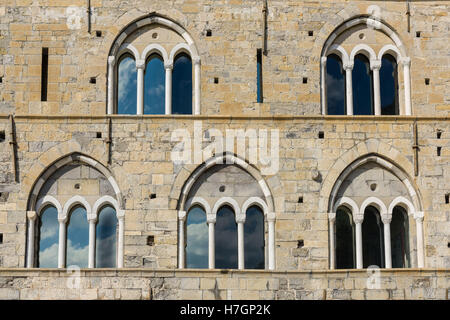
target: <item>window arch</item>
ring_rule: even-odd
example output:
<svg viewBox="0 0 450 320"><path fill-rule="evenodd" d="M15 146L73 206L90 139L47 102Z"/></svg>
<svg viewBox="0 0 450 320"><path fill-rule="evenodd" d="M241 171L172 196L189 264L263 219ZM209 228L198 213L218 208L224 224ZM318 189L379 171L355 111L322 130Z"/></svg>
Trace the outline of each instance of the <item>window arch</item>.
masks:
<svg viewBox="0 0 450 320"><path fill-rule="evenodd" d="M208 230L206 214L203 208L198 205L196 205L191 208L187 214L186 225L186 268L208 268Z"/></svg>
<svg viewBox="0 0 450 320"><path fill-rule="evenodd" d="M66 262L66 266L76 265L81 268L88 268L89 250L89 224L87 218L87 214L86 210L83 206L77 205L72 208L69 214L69 218L67 228Z"/></svg>
<svg viewBox="0 0 450 320"><path fill-rule="evenodd" d="M37 266L43 268L56 268L58 264L59 222L58 221L58 212L55 206L48 205L41 211L39 216L38 253L38 259Z"/></svg>
<svg viewBox="0 0 450 320"><path fill-rule="evenodd" d="M136 114L137 88L137 79L136 62L134 57L130 53L125 53L120 57L117 70L117 114Z"/></svg>
<svg viewBox="0 0 450 320"><path fill-rule="evenodd" d="M121 55L125 52L131 52L136 62L136 69L133 74L130 70L128 74L136 79L136 97L129 100L129 104L135 101L136 108L127 107L128 114L150 114L200 114L200 60L197 49L190 34L174 21L152 14L127 25L116 38L109 52L108 69L107 114L121 113L124 103L121 99L118 88L131 85L122 83L121 77L114 77L114 72L118 73L122 59ZM142 49L142 43L149 43L146 47ZM178 65L184 60L184 68ZM118 94L113 94L115 89ZM189 64L191 70L187 70ZM188 76L190 81L186 82ZM171 107L174 101L174 108Z"/></svg>

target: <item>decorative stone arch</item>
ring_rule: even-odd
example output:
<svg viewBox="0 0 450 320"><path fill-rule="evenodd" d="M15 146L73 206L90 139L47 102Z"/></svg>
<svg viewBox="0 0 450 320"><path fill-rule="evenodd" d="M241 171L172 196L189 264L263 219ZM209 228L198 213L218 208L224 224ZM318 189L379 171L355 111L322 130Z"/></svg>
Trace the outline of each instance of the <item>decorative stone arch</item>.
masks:
<svg viewBox="0 0 450 320"><path fill-rule="evenodd" d="M149 44L143 51L141 55L141 60L146 61L149 56L155 53L161 56L165 65L169 63L169 60L167 52L164 47L158 44L154 43L153 44Z"/></svg>
<svg viewBox="0 0 450 320"><path fill-rule="evenodd" d="M57 218L61 221L67 222L68 219L72 209L77 206L81 206L85 208L87 215L87 219L89 220L92 210L90 205L83 196L75 195L67 201L64 205L61 215Z"/></svg>
<svg viewBox="0 0 450 320"><path fill-rule="evenodd" d="M123 55L127 53L134 57L135 62L137 63L140 58L139 52L138 51L132 44L128 43L123 43L120 47L117 53L117 59L120 60Z"/></svg>
<svg viewBox="0 0 450 320"><path fill-rule="evenodd" d="M118 34L112 42L108 55L107 72L107 114L113 114L115 105L115 90L117 81L115 78L116 63L119 57L120 49L125 42L127 38L137 30L141 28L152 24L156 24L164 26L172 30L182 37L185 42L178 45L175 53L181 50L189 54L192 60L194 67L193 96L193 114L197 115L200 114L200 92L201 88L200 79L200 71L201 61L198 50L192 37L181 25L169 18L155 13L151 13L137 18L125 26ZM166 51L158 49L163 55L166 72L166 83L165 114L172 114L172 102L171 98L172 86L172 79L173 57L172 59L162 52ZM143 113L143 71L145 66L142 59L136 60L138 69L137 112L138 115ZM142 55L137 54L136 57L144 57L144 51Z"/></svg>
<svg viewBox="0 0 450 320"><path fill-rule="evenodd" d="M204 198L200 197L193 197L189 199L188 200L185 205L185 211L187 212L193 207L197 205L201 207L205 212L206 216L207 215L212 213L211 208L209 204Z"/></svg>
<svg viewBox="0 0 450 320"><path fill-rule="evenodd" d="M241 219L245 222L245 213L246 212L242 213L239 205L236 200L230 197L223 197L216 201L216 202L213 207L212 212L212 214L216 217L217 217L217 213L220 208L225 205L227 205L231 207L234 211L236 222Z"/></svg>
<svg viewBox="0 0 450 320"><path fill-rule="evenodd" d="M409 216L410 215L414 215L416 211L415 210L414 205L407 199L405 197L399 196L400 197L396 197L390 204L388 208L388 214L391 215L393 211L396 206L400 206L404 209L405 209Z"/></svg>
<svg viewBox="0 0 450 320"><path fill-rule="evenodd" d="M369 206L374 206L379 212L381 216L386 216L388 213L386 206L379 198L375 197L368 197L361 205L359 213L362 217L364 220L364 215L365 209Z"/></svg>
<svg viewBox="0 0 450 320"><path fill-rule="evenodd" d="M119 215L120 209L119 205L117 200L112 197L108 195L105 195L98 199L94 204L91 211L92 217L96 219L97 220L99 215L99 211L105 206L109 205L115 209L116 211L116 216Z"/></svg>
<svg viewBox="0 0 450 320"><path fill-rule="evenodd" d="M380 50L377 57L380 62L385 54L389 54L393 56L395 58L397 62L399 62L403 61L403 57L402 54L397 47L391 44L390 44L383 46Z"/></svg>
<svg viewBox="0 0 450 320"><path fill-rule="evenodd" d="M346 197L340 197L336 202L333 207L333 211L331 211L335 214L337 211L339 207L344 206L351 211L353 217L353 215L355 215L359 214L359 209L355 201L350 198Z"/></svg>
<svg viewBox="0 0 450 320"><path fill-rule="evenodd" d="M57 209L58 216L62 214L63 209L60 203L57 199L50 195L47 195L41 199L39 199L36 205L36 209L35 211L38 216L42 215L43 208L44 209L49 206L53 206Z"/></svg>
<svg viewBox="0 0 450 320"><path fill-rule="evenodd" d="M178 43L171 51L168 59L168 63L173 65L175 57L179 54L181 53L185 53L191 57L193 59L194 55L191 48L185 43Z"/></svg>
<svg viewBox="0 0 450 320"><path fill-rule="evenodd" d="M357 54L362 54L369 60L370 64L371 68L372 67L377 58L377 56L374 50L369 46L365 44L358 44L353 48L349 59L350 59L350 63L354 65L354 59Z"/></svg>
<svg viewBox="0 0 450 320"><path fill-rule="evenodd" d="M266 219L269 212L269 210L267 204L259 197L251 197L245 201L242 206L241 212L245 214L246 214L247 209L255 205L259 207L262 211L264 215L264 216Z"/></svg>

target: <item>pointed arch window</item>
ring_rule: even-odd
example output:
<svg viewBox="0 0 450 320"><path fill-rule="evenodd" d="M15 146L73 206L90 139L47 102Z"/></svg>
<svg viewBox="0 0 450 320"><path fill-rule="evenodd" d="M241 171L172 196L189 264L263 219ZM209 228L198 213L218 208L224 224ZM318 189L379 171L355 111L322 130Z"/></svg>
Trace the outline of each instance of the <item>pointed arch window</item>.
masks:
<svg viewBox="0 0 450 320"><path fill-rule="evenodd" d="M116 258L117 254L116 250L117 234L117 226L118 222L115 209L110 206L104 206L100 211L98 215L98 220L96 226L96 245L95 266L99 268L116 268Z"/></svg>
<svg viewBox="0 0 450 320"><path fill-rule="evenodd" d="M88 223L86 210L83 206L78 206L71 210L68 223L67 230L66 262L66 266L76 265L81 268L88 268L89 246L89 223Z"/></svg>
<svg viewBox="0 0 450 320"><path fill-rule="evenodd" d="M373 95L373 78L369 60L365 55L361 54L357 54L354 59L354 65L352 73L353 97L353 105L354 115L370 115L374 114Z"/></svg>
<svg viewBox="0 0 450 320"><path fill-rule="evenodd" d="M144 82L144 114L165 114L165 72L164 63L162 58L159 54L153 53L155 54L151 54L147 60L145 71Z"/></svg>
<svg viewBox="0 0 450 320"><path fill-rule="evenodd" d="M398 85L398 79L397 64L396 60L393 56L389 54L385 54L382 59L381 63L380 76L380 87L381 109L381 115L399 115Z"/></svg>
<svg viewBox="0 0 450 320"><path fill-rule="evenodd" d="M194 206L188 211L186 222L186 268L208 268L208 228L205 211L199 206Z"/></svg>
<svg viewBox="0 0 450 320"><path fill-rule="evenodd" d="M396 206L393 211L391 225L390 223L391 233L391 242L392 264L392 268L405 268L410 267L410 263L409 232L408 216L406 211L400 206Z"/></svg>
<svg viewBox="0 0 450 320"><path fill-rule="evenodd" d="M41 268L56 268L58 265L58 257L59 229L58 214L57 209L53 206L47 206L42 210L39 218L39 222L38 261L37 266Z"/></svg>
<svg viewBox="0 0 450 320"><path fill-rule="evenodd" d="M362 225L362 238L363 260L363 267L367 268L370 266L377 266L384 269L384 238L383 225L379 211L373 206L368 206L365 210L364 215L364 219Z"/></svg>
<svg viewBox="0 0 450 320"><path fill-rule="evenodd" d="M246 220L244 226L244 241L245 263L245 269L264 269L265 265L265 260L264 253L265 249L264 240L264 215L262 211L259 206L254 205L247 209L246 214Z"/></svg>
<svg viewBox="0 0 450 320"><path fill-rule="evenodd" d="M228 206L222 206L217 213L217 218L215 226L215 267L225 269L238 269L238 245L237 241L238 239L237 226L235 218L235 214L232 208Z"/></svg>
<svg viewBox="0 0 450 320"><path fill-rule="evenodd" d="M345 72L343 68L343 64L341 58L335 54L330 54L332 55L327 56L326 65L326 80L327 114L332 115L346 115L346 99L345 95L346 91L346 85Z"/></svg>
<svg viewBox="0 0 450 320"><path fill-rule="evenodd" d="M190 56L183 52L175 56L174 62L172 78L172 114L192 114L192 62Z"/></svg>
<svg viewBox="0 0 450 320"><path fill-rule="evenodd" d="M355 240L354 225L351 213L346 207L342 206L337 209L336 215L336 220L335 225L336 231L336 269L352 269L356 267L355 254Z"/></svg>
<svg viewBox="0 0 450 320"><path fill-rule="evenodd" d="M122 55L119 61L117 72L117 79L118 83L117 88L117 114L136 114L137 110L137 77L136 62L134 58L131 54L127 53Z"/></svg>

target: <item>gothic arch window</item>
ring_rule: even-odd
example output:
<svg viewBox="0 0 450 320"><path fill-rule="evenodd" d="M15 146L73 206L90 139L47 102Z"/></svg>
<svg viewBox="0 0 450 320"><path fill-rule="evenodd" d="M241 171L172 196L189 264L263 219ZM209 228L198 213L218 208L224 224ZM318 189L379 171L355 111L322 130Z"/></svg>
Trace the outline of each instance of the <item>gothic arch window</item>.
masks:
<svg viewBox="0 0 450 320"><path fill-rule="evenodd" d="M391 233L391 241L392 263L392 268L407 268L411 266L410 261L409 234L409 229L408 216L406 210L400 206L396 206L393 211L391 225L390 223Z"/></svg>
<svg viewBox="0 0 450 320"><path fill-rule="evenodd" d="M95 266L99 268L116 268L117 244L117 226L118 222L117 218L116 211L111 205L106 205L98 212L98 220L96 226L96 241L95 246L96 250L95 259Z"/></svg>
<svg viewBox="0 0 450 320"><path fill-rule="evenodd" d="M225 269L238 269L238 233L234 210L230 206L226 205L218 209L215 228L215 267Z"/></svg>
<svg viewBox="0 0 450 320"><path fill-rule="evenodd" d="M381 107L381 115L399 115L398 85L398 81L397 62L395 58L390 54L385 54L382 58L380 72L380 85Z"/></svg>
<svg viewBox="0 0 450 320"><path fill-rule="evenodd" d="M89 248L89 224L87 218L86 208L77 205L70 211L67 228L66 261L66 266L70 266L74 265L83 268L88 268Z"/></svg>
<svg viewBox="0 0 450 320"><path fill-rule="evenodd" d="M163 17L154 15L145 17L127 25L116 38L109 52L108 69L107 113L138 114L200 114L200 60L197 49L192 38L189 33L176 23ZM123 91L129 95L129 99L121 100L124 96ZM126 82L127 77L132 77L131 83ZM132 58L136 62L132 71ZM122 57L125 53L126 62ZM133 87L136 93L131 93ZM128 71L122 73L122 69Z"/></svg>
<svg viewBox="0 0 450 320"><path fill-rule="evenodd" d="M58 235L59 233L58 212L55 206L49 205L42 210L39 215L38 252L38 260L37 265L42 268L56 268L58 265L58 243L59 239Z"/></svg>
<svg viewBox="0 0 450 320"><path fill-rule="evenodd" d="M173 70L172 87L172 114L192 114L192 62L190 57L187 53L182 52L175 57Z"/></svg>
<svg viewBox="0 0 450 320"><path fill-rule="evenodd" d="M344 206L340 206L336 213L335 231L336 243L336 269L352 269L356 267L355 258L355 248L354 229L354 225L351 211Z"/></svg>
<svg viewBox="0 0 450 320"><path fill-rule="evenodd" d="M363 261L363 267L367 268L371 266L376 266L380 268L384 268L384 241L383 225L379 211L373 206L368 206L364 212L364 219L362 225L362 239Z"/></svg>
<svg viewBox="0 0 450 320"><path fill-rule="evenodd" d="M264 216L263 212L259 206L253 205L247 209L246 214L246 220L244 224L244 241L245 263L245 269L265 269L265 246L264 242L265 237L264 228Z"/></svg>
<svg viewBox="0 0 450 320"><path fill-rule="evenodd" d="M153 53L148 57L146 65L144 81L144 114L165 114L165 75L164 62L162 56L156 53Z"/></svg>
<svg viewBox="0 0 450 320"><path fill-rule="evenodd" d="M136 84L137 79L136 64L134 57L130 53L125 53L120 57L117 70L117 114L136 114L136 106L137 82Z"/></svg>
<svg viewBox="0 0 450 320"><path fill-rule="evenodd" d="M321 90L322 114L343 114L343 100L345 104L346 115L412 115L411 98L410 59L407 55L405 47L400 38L384 21L379 21L379 25L373 26L370 18L361 16L347 20L335 29L326 41L322 50L321 65ZM344 72L338 68L336 55L341 59ZM398 74L397 69L399 63L403 68L403 74ZM403 101L399 99L400 92L404 97ZM340 96L335 92L340 89ZM336 100L337 95L339 99L339 104ZM345 94L345 101L341 96ZM376 48L381 48L375 53ZM345 78L345 89L343 84Z"/></svg>
<svg viewBox="0 0 450 320"><path fill-rule="evenodd" d="M354 65L352 73L353 93L353 105L354 115L370 115L374 114L373 105L373 78L369 60L364 54L357 54L354 59Z"/></svg>
<svg viewBox="0 0 450 320"><path fill-rule="evenodd" d="M345 80L345 73L343 67L342 59L338 55L334 54L330 54L327 58L326 63L326 81L327 103L327 114L332 115L345 115L346 111Z"/></svg>
<svg viewBox="0 0 450 320"><path fill-rule="evenodd" d="M186 268L208 268L208 249L209 239L208 228L205 210L200 205L196 205L191 208L187 214L186 223Z"/></svg>

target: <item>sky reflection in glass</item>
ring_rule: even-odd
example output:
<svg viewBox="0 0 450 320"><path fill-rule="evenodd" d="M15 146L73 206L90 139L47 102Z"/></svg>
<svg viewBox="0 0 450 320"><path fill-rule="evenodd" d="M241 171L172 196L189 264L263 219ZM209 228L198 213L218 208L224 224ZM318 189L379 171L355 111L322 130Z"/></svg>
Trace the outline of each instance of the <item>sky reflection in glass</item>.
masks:
<svg viewBox="0 0 450 320"><path fill-rule="evenodd" d="M354 115L373 115L373 101L372 78L372 73L370 67L369 60L362 54L357 54L354 59L354 65L352 73L353 101Z"/></svg>
<svg viewBox="0 0 450 320"><path fill-rule="evenodd" d="M39 258L39 267L44 268L58 268L58 256L59 234L59 226L57 208L50 206L43 210L40 217L40 223Z"/></svg>
<svg viewBox="0 0 450 320"><path fill-rule="evenodd" d="M206 215L204 211L201 207L196 206L191 208L187 216L186 225L186 268L208 268L208 227L206 219Z"/></svg>
<svg viewBox="0 0 450 320"><path fill-rule="evenodd" d="M67 252L66 256L67 258L66 262L67 267L72 265L76 265L82 268L88 268L88 258L89 236L89 223L88 225L86 210L82 207L76 207L71 213L69 223L67 229Z"/></svg>
<svg viewBox="0 0 450 320"><path fill-rule="evenodd" d="M165 73L164 64L162 59L159 55L153 54L148 60L145 71L144 84L144 114L165 114Z"/></svg>
<svg viewBox="0 0 450 320"><path fill-rule="evenodd" d="M182 53L175 58L172 77L172 114L192 114L192 63L190 57L184 53Z"/></svg>
<svg viewBox="0 0 450 320"><path fill-rule="evenodd" d="M116 213L115 209L109 206L106 206L100 211L98 221L96 227L96 267L101 268L112 268L116 267L116 234L117 222Z"/></svg>
<svg viewBox="0 0 450 320"><path fill-rule="evenodd" d="M118 68L118 93L117 114L137 114L137 74L136 65L134 60L130 55L125 55L120 61Z"/></svg>
<svg viewBox="0 0 450 320"><path fill-rule="evenodd" d="M380 71L380 84L381 106L381 115L399 115L398 106L398 96L397 83L398 79L397 74L397 65L396 61L392 56L387 54L383 56L382 61L382 65Z"/></svg>
<svg viewBox="0 0 450 320"><path fill-rule="evenodd" d="M244 226L244 241L245 263L245 269L265 269L264 248L264 216L261 210L258 206L253 206L247 209L246 216L246 220Z"/></svg>
<svg viewBox="0 0 450 320"><path fill-rule="evenodd" d="M236 226L234 211L228 206L222 206L217 213L215 228L215 267L221 269L237 269L238 265L238 255L237 232L237 224Z"/></svg>
<svg viewBox="0 0 450 320"><path fill-rule="evenodd" d="M346 113L345 97L346 93L345 84L345 74L343 70L341 58L334 54L332 54L327 57L326 72L326 86L327 108L327 114L332 115L345 115Z"/></svg>

